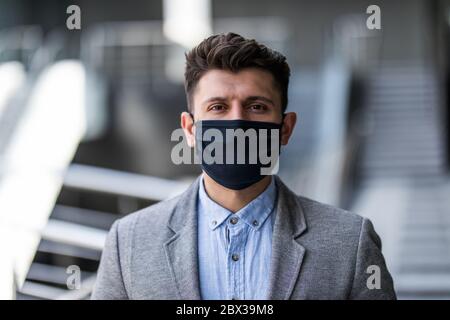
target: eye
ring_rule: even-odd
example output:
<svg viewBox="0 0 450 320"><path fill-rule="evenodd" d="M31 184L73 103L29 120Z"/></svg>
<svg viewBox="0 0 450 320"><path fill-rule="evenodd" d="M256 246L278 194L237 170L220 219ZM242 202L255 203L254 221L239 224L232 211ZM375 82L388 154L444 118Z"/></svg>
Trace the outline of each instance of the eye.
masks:
<svg viewBox="0 0 450 320"><path fill-rule="evenodd" d="M216 104L211 106L208 108L208 111L221 111L225 110L225 106L220 104Z"/></svg>
<svg viewBox="0 0 450 320"><path fill-rule="evenodd" d="M262 104L253 104L249 106L250 110L253 111L258 112L262 112L267 110L267 106L266 106Z"/></svg>

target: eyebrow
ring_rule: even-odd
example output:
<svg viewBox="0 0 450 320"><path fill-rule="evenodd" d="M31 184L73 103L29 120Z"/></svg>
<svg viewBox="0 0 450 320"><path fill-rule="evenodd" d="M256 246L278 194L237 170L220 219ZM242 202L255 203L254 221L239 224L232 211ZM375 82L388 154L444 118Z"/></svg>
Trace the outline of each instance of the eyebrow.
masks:
<svg viewBox="0 0 450 320"><path fill-rule="evenodd" d="M216 101L224 101L228 100L224 97L216 96L217 97L212 97L205 100L205 102L204 100L202 104L205 104L209 102Z"/></svg>
<svg viewBox="0 0 450 320"><path fill-rule="evenodd" d="M274 105L274 102L270 99L266 97L262 96L251 96L246 98L246 101L254 101L261 100L266 102L267 103Z"/></svg>
<svg viewBox="0 0 450 320"><path fill-rule="evenodd" d="M267 103L274 105L274 102L270 99L266 97L262 96L250 96L245 99L246 102L256 101L259 100L264 101ZM217 96L216 97L212 97L207 99L202 103L204 104L214 101L226 101L227 99L228 98Z"/></svg>

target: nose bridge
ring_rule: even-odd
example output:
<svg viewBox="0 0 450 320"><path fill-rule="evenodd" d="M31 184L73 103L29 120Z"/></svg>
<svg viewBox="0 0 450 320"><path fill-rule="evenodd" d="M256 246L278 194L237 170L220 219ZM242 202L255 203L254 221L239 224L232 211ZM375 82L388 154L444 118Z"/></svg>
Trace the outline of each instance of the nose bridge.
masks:
<svg viewBox="0 0 450 320"><path fill-rule="evenodd" d="M239 99L234 99L232 102L231 106L230 119L244 119L245 115L244 109L242 103Z"/></svg>

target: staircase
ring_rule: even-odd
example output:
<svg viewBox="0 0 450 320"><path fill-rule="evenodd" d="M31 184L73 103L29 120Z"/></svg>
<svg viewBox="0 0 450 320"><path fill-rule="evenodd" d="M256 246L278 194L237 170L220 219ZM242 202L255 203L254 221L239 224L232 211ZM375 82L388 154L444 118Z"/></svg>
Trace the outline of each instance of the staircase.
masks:
<svg viewBox="0 0 450 320"><path fill-rule="evenodd" d="M375 70L368 81L363 129L366 138L357 169L360 183L360 193L353 210L372 219L378 232L383 240L383 250L390 270L393 275L397 294L400 299L450 299L450 208L448 198L450 181L446 166L447 158L439 82L433 69L423 65L399 63L388 63Z"/></svg>
<svg viewBox="0 0 450 320"><path fill-rule="evenodd" d="M421 178L425 177L440 178L445 168L445 150L441 127L442 116L439 109L439 90L437 80L431 70L424 67L403 66L399 67L382 68L369 80L367 101L368 123L368 138L366 144L366 151L361 168L362 180L368 180L382 178Z"/></svg>
<svg viewBox="0 0 450 320"><path fill-rule="evenodd" d="M171 197L183 191L188 185L190 181L175 181L108 169L77 164L73 164L67 169L62 190L48 222L41 234L41 240L34 258L23 285L16 291L16 298L20 300L53 299L89 299L95 282L96 274L107 232L115 220L127 214L157 202ZM79 289L69 289L68 283L71 275L70 266L79 267L81 283Z"/></svg>

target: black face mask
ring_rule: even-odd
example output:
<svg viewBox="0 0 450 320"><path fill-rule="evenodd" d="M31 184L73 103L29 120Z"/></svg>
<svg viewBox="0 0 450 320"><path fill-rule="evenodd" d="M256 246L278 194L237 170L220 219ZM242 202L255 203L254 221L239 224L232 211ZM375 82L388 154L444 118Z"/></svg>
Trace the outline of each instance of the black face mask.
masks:
<svg viewBox="0 0 450 320"><path fill-rule="evenodd" d="M262 180L265 176L270 174L271 170L277 164L281 143L281 130L282 124L268 122L239 120L205 120L196 122L196 133L195 135L197 156L200 156L200 161L202 168L211 178L224 187L235 190L240 190L248 187ZM244 134L244 138L238 139L236 134ZM271 141L277 137L278 141ZM215 160L211 162L211 155ZM247 133L251 138L246 137ZM266 171L262 174L261 170ZM205 158L205 149L207 155Z"/></svg>

